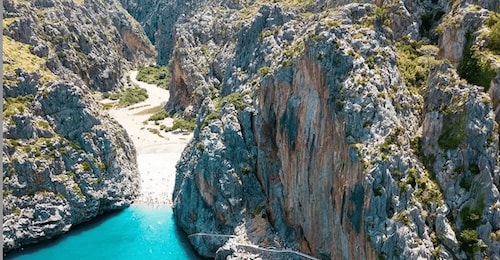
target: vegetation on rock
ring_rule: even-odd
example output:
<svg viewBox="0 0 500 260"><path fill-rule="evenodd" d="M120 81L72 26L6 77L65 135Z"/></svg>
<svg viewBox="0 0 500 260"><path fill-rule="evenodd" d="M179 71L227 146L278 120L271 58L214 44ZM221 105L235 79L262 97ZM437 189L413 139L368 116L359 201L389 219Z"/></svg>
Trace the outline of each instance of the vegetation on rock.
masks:
<svg viewBox="0 0 500 260"><path fill-rule="evenodd" d="M154 84L158 86L163 88L168 89L168 88L170 81L168 68L165 66L149 65L151 66L141 67L137 75L137 80L145 82L150 84Z"/></svg>
<svg viewBox="0 0 500 260"><path fill-rule="evenodd" d="M500 13L490 12L489 17L485 22L485 25L489 27L490 31L488 37L488 48L494 52L495 54L500 55Z"/></svg>
<svg viewBox="0 0 500 260"><path fill-rule="evenodd" d="M478 46L474 45L474 39L473 35L469 32L466 36L466 43L464 46L463 60L459 63L457 70L460 76L468 81L469 83L484 87L485 93L489 90L491 81L494 79L497 74L496 70L491 64L489 60L487 55L479 50Z"/></svg>

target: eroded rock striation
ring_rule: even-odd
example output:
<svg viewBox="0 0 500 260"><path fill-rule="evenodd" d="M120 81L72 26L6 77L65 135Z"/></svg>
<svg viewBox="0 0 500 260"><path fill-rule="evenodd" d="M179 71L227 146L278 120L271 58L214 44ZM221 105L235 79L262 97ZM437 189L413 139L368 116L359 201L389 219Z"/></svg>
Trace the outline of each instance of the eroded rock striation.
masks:
<svg viewBox="0 0 500 260"><path fill-rule="evenodd" d="M5 0L4 5L4 80L3 93L4 97L3 126L4 141L3 152L3 202L4 208L3 247L6 251L62 234L72 227L107 211L124 208L130 205L139 192L139 177L136 164L135 149L124 129L107 115L94 97L94 92L122 89L123 72L135 64L150 62L155 56L155 51L139 25L116 1L81 1L53 0L15 1Z"/></svg>
<svg viewBox="0 0 500 260"><path fill-rule="evenodd" d="M197 126L194 136L177 167L177 179L174 195L174 212L177 222L190 236L191 242L201 255L220 259L253 258L300 259L299 252L322 259L468 259L497 258L500 253L498 173L498 125L497 121L499 64L498 53L493 45L497 1L365 1L361 3L338 1L237 1L234 7L222 2L201 2L178 20L175 26L175 42L170 59L172 101L166 107L185 116L196 116ZM278 254L265 248L288 249Z"/></svg>

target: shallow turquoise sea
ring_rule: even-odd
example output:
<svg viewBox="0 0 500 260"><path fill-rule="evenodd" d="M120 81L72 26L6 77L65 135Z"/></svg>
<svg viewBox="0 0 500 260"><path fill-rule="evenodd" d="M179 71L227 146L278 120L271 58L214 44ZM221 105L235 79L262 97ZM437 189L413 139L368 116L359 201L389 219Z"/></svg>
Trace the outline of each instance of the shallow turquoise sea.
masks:
<svg viewBox="0 0 500 260"><path fill-rule="evenodd" d="M191 248L185 236L175 225L171 208L155 208L147 206L133 205L127 209L107 215L75 229L58 238L26 248L6 255L5 259L28 260L38 259L42 260L91 259L89 260L112 259L133 260L140 259L200 259Z"/></svg>

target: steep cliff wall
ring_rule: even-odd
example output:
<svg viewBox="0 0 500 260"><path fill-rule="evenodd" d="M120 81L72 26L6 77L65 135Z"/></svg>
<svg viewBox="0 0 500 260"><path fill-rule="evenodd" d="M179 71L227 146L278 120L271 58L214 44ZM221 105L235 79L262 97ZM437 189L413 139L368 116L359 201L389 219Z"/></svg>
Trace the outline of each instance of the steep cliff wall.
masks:
<svg viewBox="0 0 500 260"><path fill-rule="evenodd" d="M494 258L499 255L498 131L494 116L498 106L499 57L489 47L493 21L496 1L416 1L368 1L351 5L342 1L266 2L239 1L239 10L227 8L218 15L210 11L220 6L211 2L198 9L176 26L182 33L177 36L171 61L172 91L180 97L169 104L171 109L197 116L197 130L177 167L174 212L177 222L190 236L191 242L202 255L220 258L257 257L287 259L299 256L288 251L279 254L257 249L251 246L289 248L323 259L413 259L418 258L469 259ZM487 77L482 86L466 73L476 69ZM226 27L208 31L220 17L225 17ZM237 41L227 41L224 33L236 31Z"/></svg>
<svg viewBox="0 0 500 260"><path fill-rule="evenodd" d="M121 89L123 72L135 64L150 61L155 55L154 50L137 23L114 1L68 1L54 0L16 1L4 0L4 77L3 96L4 100L3 123L4 142L3 151L3 203L4 207L3 246L5 251L56 236L69 230L72 226L91 219L99 214L128 206L138 194L139 179L134 148L124 129L108 116L92 94L98 90L104 91Z"/></svg>

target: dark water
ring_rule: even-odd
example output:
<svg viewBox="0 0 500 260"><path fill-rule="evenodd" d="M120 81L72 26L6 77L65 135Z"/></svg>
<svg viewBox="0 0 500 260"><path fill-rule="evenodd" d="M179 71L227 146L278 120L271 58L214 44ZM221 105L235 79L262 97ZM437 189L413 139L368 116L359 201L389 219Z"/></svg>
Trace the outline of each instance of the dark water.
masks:
<svg viewBox="0 0 500 260"><path fill-rule="evenodd" d="M38 259L42 260L91 259L121 259L125 260L140 259L200 259L192 250L185 236L175 225L171 208L155 208L147 206L134 205L124 210L99 219L76 229L56 239L29 247L23 250L7 254L6 259Z"/></svg>

